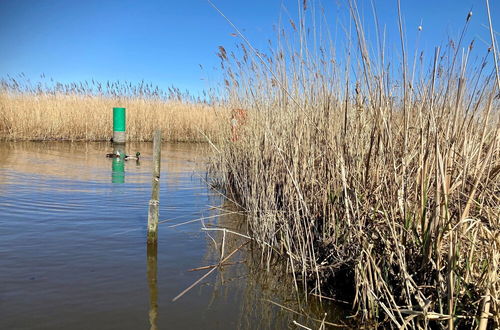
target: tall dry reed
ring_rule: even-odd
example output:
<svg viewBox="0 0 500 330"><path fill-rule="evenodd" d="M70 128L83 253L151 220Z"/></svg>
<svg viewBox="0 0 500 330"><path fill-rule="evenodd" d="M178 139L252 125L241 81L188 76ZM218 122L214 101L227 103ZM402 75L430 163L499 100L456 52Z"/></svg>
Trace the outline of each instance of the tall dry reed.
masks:
<svg viewBox="0 0 500 330"><path fill-rule="evenodd" d="M3 81L0 90L0 140L41 140L100 141L110 140L112 136L112 107L127 107L127 139L133 141L150 141L155 128L162 127L164 140L173 141L197 142L206 141L206 137L217 140L221 133L222 121L228 117L220 107L216 107L194 100L186 100L178 90L172 90L168 97L163 97L158 90L141 89L124 83L110 86L105 91L82 87L76 84L63 85L59 83L49 87L30 87L13 79Z"/></svg>
<svg viewBox="0 0 500 330"><path fill-rule="evenodd" d="M499 54L487 49L480 49L482 60L478 67L469 67L468 60L474 50L473 43L463 45L463 38L443 49L437 47L428 64L417 57L413 69L403 45L400 63L388 63L384 57L384 46L375 58L369 51L355 1L349 5L356 35L346 35L346 58L336 58L338 51L331 45L310 48L315 32L308 34L304 21L292 22L291 35L280 28L277 46L265 54L253 49L250 43L240 44L241 53L229 55L223 48L219 54L226 72L227 91L233 106L246 108L248 112L247 124L241 128L236 143L229 140L217 146L212 161L212 171L215 183L226 189L226 194L248 212L250 234L262 247L264 256L280 255L287 260L289 273L297 278L297 289L324 296L342 296L350 298L360 320L374 320L385 326L397 328L458 327L498 328L500 324L500 136L499 83L494 66L483 64ZM467 14L464 31L472 18ZM389 64L401 69L388 70Z"/></svg>

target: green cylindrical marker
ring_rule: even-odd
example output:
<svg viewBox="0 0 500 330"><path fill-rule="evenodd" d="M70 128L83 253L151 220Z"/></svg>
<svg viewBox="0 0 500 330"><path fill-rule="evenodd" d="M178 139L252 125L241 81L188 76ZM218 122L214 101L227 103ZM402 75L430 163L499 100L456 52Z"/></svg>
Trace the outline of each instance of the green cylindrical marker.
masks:
<svg viewBox="0 0 500 330"><path fill-rule="evenodd" d="M113 142L116 143L125 143L126 141L126 109L124 108L118 107L114 107L113 110Z"/></svg>

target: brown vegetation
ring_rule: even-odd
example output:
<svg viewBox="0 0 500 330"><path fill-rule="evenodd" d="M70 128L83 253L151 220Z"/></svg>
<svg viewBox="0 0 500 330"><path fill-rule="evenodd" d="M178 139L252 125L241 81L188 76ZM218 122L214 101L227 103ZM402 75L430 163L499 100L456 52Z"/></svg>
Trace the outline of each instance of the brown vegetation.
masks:
<svg viewBox="0 0 500 330"><path fill-rule="evenodd" d="M287 260L288 270L305 292L350 299L361 320L375 320L382 325L400 328L424 328L431 326L487 328L500 326L500 116L498 94L500 84L494 67L484 64L498 53L484 50L483 62L476 68L469 68L468 60L473 48L471 44L462 51L462 40L443 49L438 47L427 65L415 56L414 70L409 70L404 47L398 77L388 70L382 46L379 57L373 58L368 51L355 3L351 2L352 16L357 28L357 37L349 36L346 62L337 60L333 46L309 49L303 21L298 36L288 36L280 30L279 45L267 55L252 49L249 43L241 45L241 56L222 54L231 105L248 109L248 123L241 130L238 141L227 141L217 146L212 163L212 171L215 183L226 189L226 193L247 211L251 237L262 246L264 256L280 255Z"/></svg>
<svg viewBox="0 0 500 330"><path fill-rule="evenodd" d="M155 128L162 127L164 139L170 141L197 142L206 141L206 137L217 140L223 128L227 129L228 123L221 125L221 121L229 121L227 111L200 102L186 101L180 97L164 99L145 93L124 96L120 95L120 90L104 95L70 86L61 91L50 88L39 90L13 88L18 83L14 80L0 88L0 140L18 141L23 140L41 141L54 140L85 141L109 141L112 136L112 107L127 107L127 140L132 141L150 141Z"/></svg>

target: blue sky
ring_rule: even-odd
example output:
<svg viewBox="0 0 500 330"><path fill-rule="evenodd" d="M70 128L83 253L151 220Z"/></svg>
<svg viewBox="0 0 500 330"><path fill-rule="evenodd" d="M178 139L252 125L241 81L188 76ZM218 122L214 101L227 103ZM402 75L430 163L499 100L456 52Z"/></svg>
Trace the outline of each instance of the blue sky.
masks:
<svg viewBox="0 0 500 330"><path fill-rule="evenodd" d="M95 79L100 81L117 80L136 82L143 80L164 87L172 85L196 94L200 91L216 84L220 78L219 60L216 56L218 45L230 50L241 40L231 35L234 31L206 0L165 1L99 0L74 1L64 0L0 0L0 77L23 73L32 80L37 80L42 73L58 81L67 82ZM466 41L476 38L475 49L477 56L483 55L490 42L484 0L401 0L409 48L414 47L418 24L422 24L420 46L429 51L436 45L445 43L448 38L457 38L465 21L468 12L472 7L473 15ZM267 40L274 38L274 27L282 17L285 26L290 18L296 20L298 0L255 0L251 1L213 0L216 5L237 25L257 48L266 48ZM309 10L322 6L331 31L339 31L341 25L348 26L347 0L308 1ZM380 24L387 27L389 49L398 49L396 0L374 0ZM374 42L372 11L370 1L358 0L358 7L367 27L367 35ZM495 29L500 32L500 0L490 0Z"/></svg>

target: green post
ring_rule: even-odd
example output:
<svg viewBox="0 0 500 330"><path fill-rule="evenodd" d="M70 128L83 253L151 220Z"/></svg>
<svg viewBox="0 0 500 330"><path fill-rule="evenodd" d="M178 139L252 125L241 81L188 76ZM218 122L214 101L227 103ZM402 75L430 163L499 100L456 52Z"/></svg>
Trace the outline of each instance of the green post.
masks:
<svg viewBox="0 0 500 330"><path fill-rule="evenodd" d="M126 109L124 108L118 107L114 107L113 110L113 142L116 143L125 143L126 141Z"/></svg>

